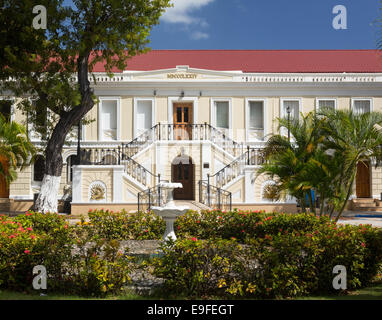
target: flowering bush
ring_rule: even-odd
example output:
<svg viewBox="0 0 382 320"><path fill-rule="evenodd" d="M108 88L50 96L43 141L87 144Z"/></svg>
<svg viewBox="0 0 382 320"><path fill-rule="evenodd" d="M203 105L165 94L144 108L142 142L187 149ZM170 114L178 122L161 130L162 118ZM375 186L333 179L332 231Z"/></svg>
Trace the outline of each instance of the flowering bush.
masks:
<svg viewBox="0 0 382 320"><path fill-rule="evenodd" d="M223 240L215 239L193 241L188 239L180 239L174 243L169 243L163 250L165 254L163 258L155 262L156 273L165 279L167 288L180 292L187 292L193 295L222 295L226 297L245 296L264 299L292 297L316 293L335 293L332 283L334 277L333 268L337 265L345 265L347 272L347 288L351 290L367 285L377 274L382 262L382 231L368 226L337 226L325 218L319 219L311 215L294 215L272 214L255 224L252 234L257 236L241 238L241 244L235 240Z"/></svg>
<svg viewBox="0 0 382 320"><path fill-rule="evenodd" d="M42 265L47 269L47 287L50 292L58 292L68 294L76 294L92 296L103 296L108 293L119 291L127 280L130 269L130 265L123 253L119 249L119 241L96 240L92 229L73 227L69 226L65 219L56 214L44 214L32 212L27 212L26 214L11 218L4 216L0 216L0 288L25 291L32 290L33 273L32 275L33 266Z"/></svg>
<svg viewBox="0 0 382 320"><path fill-rule="evenodd" d="M10 289L20 290L31 289L31 285L33 277L32 271L34 266L39 265L44 265L49 271L48 285L54 289L58 279L62 276L62 265L70 258L71 243L70 228L66 222L56 214L48 214L44 215L40 213L28 212L24 215L21 215L15 218L9 218L3 215L0 220L0 286Z"/></svg>
<svg viewBox="0 0 382 320"><path fill-rule="evenodd" d="M244 243L245 239L263 237L267 234L288 233L296 230L300 232L311 232L317 229L321 225L325 224L332 225L336 224L330 221L326 216L319 218L313 215L307 214L266 213L263 211L248 211L236 210L229 212L217 210L209 210L200 212L188 211L185 215L178 217L175 223L175 230L178 237L186 237L195 236L201 239L217 238L228 239L234 238Z"/></svg>

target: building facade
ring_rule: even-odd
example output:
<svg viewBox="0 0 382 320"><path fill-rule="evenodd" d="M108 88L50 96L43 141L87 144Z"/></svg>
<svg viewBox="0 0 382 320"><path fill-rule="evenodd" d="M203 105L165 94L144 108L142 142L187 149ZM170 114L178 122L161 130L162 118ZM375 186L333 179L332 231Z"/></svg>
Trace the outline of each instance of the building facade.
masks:
<svg viewBox="0 0 382 320"><path fill-rule="evenodd" d="M297 211L295 200L287 197L275 203L267 195L267 187L275 182L268 177L256 173L263 160L261 151L269 135L279 132L277 118L289 116L295 118L324 106L341 109L351 108L357 112L382 111L382 65L377 52L370 50L346 51L168 51L154 51L131 59L126 70L116 72L110 79L99 64L94 71L96 82L89 77L99 101L86 117L94 121L81 128L81 164L76 165L77 139L69 141L63 152L64 166L61 179L60 198L71 203L71 213L86 213L89 208L102 208L136 210L139 204L141 209L159 201L163 195L158 187L160 181L182 182L183 188L174 191L175 199L195 202L210 207L275 210ZM42 181L44 160L41 155L34 165L19 173L17 180L7 189L1 180L0 198L10 199L11 211L23 211L29 209ZM358 170L352 198L379 198L382 191L382 169L373 167L372 162ZM13 121L25 122L25 118L17 107L18 98L2 105L2 113L8 113ZM33 132L33 128L28 128L31 139L36 145L41 144L40 138Z"/></svg>

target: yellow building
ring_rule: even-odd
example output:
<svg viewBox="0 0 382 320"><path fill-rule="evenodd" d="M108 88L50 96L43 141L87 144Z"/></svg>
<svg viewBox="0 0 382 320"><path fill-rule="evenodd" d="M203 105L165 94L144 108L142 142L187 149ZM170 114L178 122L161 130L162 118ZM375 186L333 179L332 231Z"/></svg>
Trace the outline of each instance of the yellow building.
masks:
<svg viewBox="0 0 382 320"><path fill-rule="evenodd" d="M157 187L159 179L183 183L183 189L175 189L174 199L201 203L210 207L237 208L296 211L295 199L273 202L265 196L264 188L274 182L267 176L256 177L257 168L262 162L261 149L269 135L277 132L277 118L286 116L287 109L292 117L326 106L342 109L351 108L359 113L382 109L382 65L376 52L371 50L323 51L242 51L214 50L210 51L155 50L150 53L133 58L126 69L109 78L101 67L96 65L94 89L99 101L86 117L95 121L82 128L81 165L72 165L77 151L77 141L72 141L63 151L64 167L61 179L60 198L71 200L72 213L85 213L91 208L102 208L136 210L138 205L144 209L162 197ZM42 178L43 160L42 156L33 166L20 173L17 180L0 197L11 199L11 211L24 211L32 205L34 194L38 193ZM379 198L382 191L382 170L370 164L359 171L352 198ZM21 122L25 120L18 108L15 99L9 111L13 119ZM31 140L40 145L38 136L30 129Z"/></svg>

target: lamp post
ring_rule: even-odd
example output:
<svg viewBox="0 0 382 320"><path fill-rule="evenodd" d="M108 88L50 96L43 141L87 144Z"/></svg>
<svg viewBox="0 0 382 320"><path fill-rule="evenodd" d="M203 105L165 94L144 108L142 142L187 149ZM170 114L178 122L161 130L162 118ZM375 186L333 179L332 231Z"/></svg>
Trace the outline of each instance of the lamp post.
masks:
<svg viewBox="0 0 382 320"><path fill-rule="evenodd" d="M77 157L76 161L77 163L75 164L80 165L81 163L81 142L80 144L81 136L81 119L78 123L78 132L77 149Z"/></svg>
<svg viewBox="0 0 382 320"><path fill-rule="evenodd" d="M288 105L286 109L287 114L288 128L288 142L290 142L290 127L289 129L290 125L290 108Z"/></svg>

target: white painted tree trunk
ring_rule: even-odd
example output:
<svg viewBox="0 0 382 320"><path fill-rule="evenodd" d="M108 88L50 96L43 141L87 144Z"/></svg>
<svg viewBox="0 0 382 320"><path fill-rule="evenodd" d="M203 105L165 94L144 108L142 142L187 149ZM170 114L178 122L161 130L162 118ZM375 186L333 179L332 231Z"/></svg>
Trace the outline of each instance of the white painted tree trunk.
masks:
<svg viewBox="0 0 382 320"><path fill-rule="evenodd" d="M42 183L40 192L38 197L36 201L36 210L39 212L46 213L50 212L51 213L57 213L58 211L57 206L58 208L58 192L61 179L61 176L54 176L45 174Z"/></svg>

